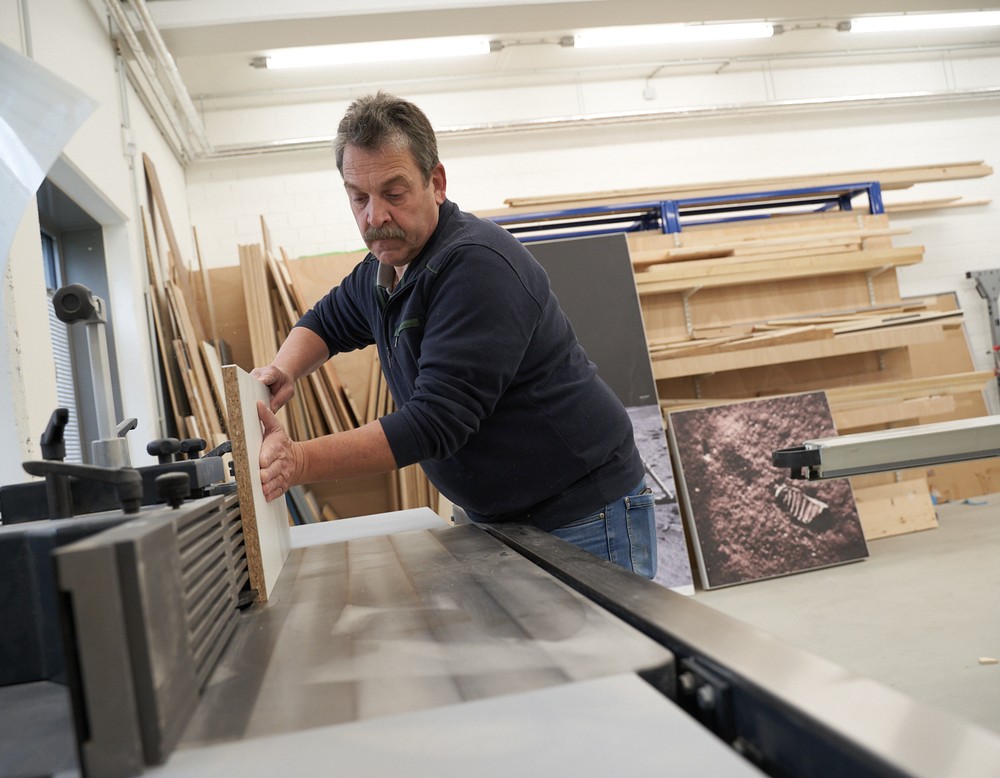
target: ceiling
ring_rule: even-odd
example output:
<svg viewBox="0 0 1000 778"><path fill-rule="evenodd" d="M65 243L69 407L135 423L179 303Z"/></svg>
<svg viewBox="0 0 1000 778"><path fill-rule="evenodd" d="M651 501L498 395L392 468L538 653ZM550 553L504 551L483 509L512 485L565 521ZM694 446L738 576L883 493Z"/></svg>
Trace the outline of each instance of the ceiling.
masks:
<svg viewBox="0 0 1000 778"><path fill-rule="evenodd" d="M826 52L840 56L920 47L977 45L1000 40L998 28L899 35L854 35L836 31L836 24L853 16L897 11L968 10L969 0L830 2L771 0L668 2L658 0L318 0L147 0L146 4L192 98L199 104L260 103L313 99L319 92L354 93L373 84L414 92L489 87L532 81L595 79L652 74L662 67L738 65L742 61L773 57L775 62ZM502 49L484 57L384 66L349 66L272 71L251 67L252 60L280 49L360 41L452 36L485 35L502 44ZM768 40L720 44L678 44L668 50L647 46L580 51L560 45L559 40L585 28L649 23L726 21L758 19L782 23L785 33Z"/></svg>
<svg viewBox="0 0 1000 778"><path fill-rule="evenodd" d="M859 35L837 31L838 24L858 15L972 9L966 0L863 0L859 1L775 0L674 0L272 0L90 0L94 5L131 24L137 42L153 55L159 46L158 79L187 101L187 124L211 111L346 99L377 88L408 95L476 91L513 86L661 77L672 73L715 72L740 68L781 67L831 61L928 56L928 52L957 50L995 54L1000 46L1000 28ZM276 71L251 66L252 61L282 49L353 42L453 36L488 35L497 50L482 57L400 64L328 67ZM761 19L782 25L783 33L766 40L581 50L560 44L562 40L588 28L652 23L713 22ZM999 0L978 6L1000 8ZM140 24L143 14L150 27L145 31Z"/></svg>

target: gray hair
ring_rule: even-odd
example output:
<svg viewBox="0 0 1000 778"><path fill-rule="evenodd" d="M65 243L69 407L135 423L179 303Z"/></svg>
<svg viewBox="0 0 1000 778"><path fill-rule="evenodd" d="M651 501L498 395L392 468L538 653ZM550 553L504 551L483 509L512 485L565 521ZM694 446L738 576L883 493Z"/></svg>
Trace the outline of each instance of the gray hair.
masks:
<svg viewBox="0 0 1000 778"><path fill-rule="evenodd" d="M339 124L334 146L337 167L342 176L344 149L349 145L372 151L394 146L407 149L412 153L414 159L426 182L439 162L435 133L427 117L416 105L395 96L381 92L356 99L350 106Z"/></svg>

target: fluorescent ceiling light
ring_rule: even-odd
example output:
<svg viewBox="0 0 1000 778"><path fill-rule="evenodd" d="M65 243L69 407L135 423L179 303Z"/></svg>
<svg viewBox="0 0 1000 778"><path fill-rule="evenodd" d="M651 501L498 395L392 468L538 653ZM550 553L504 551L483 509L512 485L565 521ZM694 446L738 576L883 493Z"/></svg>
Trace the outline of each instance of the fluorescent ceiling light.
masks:
<svg viewBox="0 0 1000 778"><path fill-rule="evenodd" d="M479 55L491 53L491 45L488 39L480 37L453 37L370 42L308 47L284 50L252 61L253 66L271 69L312 67L407 61Z"/></svg>
<svg viewBox="0 0 1000 778"><path fill-rule="evenodd" d="M772 24L760 22L740 23L640 25L590 29L573 36L573 46L579 48L716 41L772 37L776 31Z"/></svg>
<svg viewBox="0 0 1000 778"><path fill-rule="evenodd" d="M1000 25L1000 10L979 12L931 13L862 17L851 19L848 31L857 33L870 32L888 32L951 29L969 27L996 26Z"/></svg>

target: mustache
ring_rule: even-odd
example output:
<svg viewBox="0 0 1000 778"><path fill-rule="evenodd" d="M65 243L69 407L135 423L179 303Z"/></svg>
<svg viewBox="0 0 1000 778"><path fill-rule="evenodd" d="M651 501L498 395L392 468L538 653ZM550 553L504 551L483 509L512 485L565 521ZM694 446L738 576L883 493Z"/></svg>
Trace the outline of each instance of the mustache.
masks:
<svg viewBox="0 0 1000 778"><path fill-rule="evenodd" d="M363 237L366 244L378 241L396 239L405 239L406 235L405 231L400 227L396 225L385 225L377 227L371 227L365 231Z"/></svg>

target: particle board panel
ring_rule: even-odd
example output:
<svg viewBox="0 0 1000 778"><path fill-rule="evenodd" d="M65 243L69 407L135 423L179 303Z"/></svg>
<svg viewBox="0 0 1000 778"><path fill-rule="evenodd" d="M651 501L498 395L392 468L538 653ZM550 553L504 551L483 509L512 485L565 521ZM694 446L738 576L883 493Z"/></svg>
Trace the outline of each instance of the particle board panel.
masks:
<svg viewBox="0 0 1000 778"><path fill-rule="evenodd" d="M222 368L225 387L234 467L241 512L251 587L257 591L258 600L266 602L273 589L289 551L291 543L288 513L284 499L265 501L260 480L259 456L263 438L263 431L257 415L256 401L269 401L269 390L237 365L226 365Z"/></svg>

